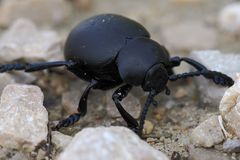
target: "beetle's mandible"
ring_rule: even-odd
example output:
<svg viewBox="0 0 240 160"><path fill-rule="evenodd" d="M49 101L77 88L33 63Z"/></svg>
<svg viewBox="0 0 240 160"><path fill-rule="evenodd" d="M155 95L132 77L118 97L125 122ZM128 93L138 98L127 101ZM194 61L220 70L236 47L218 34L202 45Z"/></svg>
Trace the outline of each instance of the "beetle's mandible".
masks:
<svg viewBox="0 0 240 160"><path fill-rule="evenodd" d="M0 71L1 73L13 70L22 70L29 72L42 70L54 67L65 66L67 70L73 73L80 78L90 83L83 93L78 106L78 112L59 122L55 128L59 129L73 124L86 114L87 110L87 98L91 89L96 89L107 90L122 85L114 93L112 97L118 110L128 126L141 137L144 121L149 107L154 101L153 97L164 90L168 95L167 81L175 81L179 79L201 75L217 84L224 86L231 86L234 82L231 78L226 75L219 72L209 70L201 64L187 57L170 57L168 52L165 47L150 39L150 35L144 27L138 23L132 20L122 16L113 14L102 14L90 18L82 22L73 29L69 35L66 42L64 51L65 61L61 61L38 63L29 63L25 64L15 63L0 65ZM139 123L124 109L120 103L123 98L125 98L133 86L141 86L143 90L149 93L141 114ZM175 75L172 71L173 67L179 66L182 61L186 62L196 68L196 71L179 74Z"/></svg>

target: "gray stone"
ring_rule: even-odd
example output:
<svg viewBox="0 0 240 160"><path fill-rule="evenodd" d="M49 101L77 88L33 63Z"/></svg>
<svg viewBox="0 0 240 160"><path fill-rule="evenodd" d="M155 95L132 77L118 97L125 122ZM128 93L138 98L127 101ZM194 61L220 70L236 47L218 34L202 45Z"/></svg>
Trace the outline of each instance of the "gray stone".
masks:
<svg viewBox="0 0 240 160"><path fill-rule="evenodd" d="M192 58L206 66L208 69L218 71L226 74L235 79L237 71L238 72L239 72L240 64L240 55L236 54L224 54L218 51L213 51L207 50L205 51L195 51L191 53L191 58ZM204 103L208 103L213 106L218 106L221 99L223 95L227 88L228 87L222 87L218 85L215 85L213 81L212 80L208 80L201 76L196 78L197 85L200 92L201 99Z"/></svg>
<svg viewBox="0 0 240 160"><path fill-rule="evenodd" d="M207 149L199 148L195 148L192 146L191 145L188 149L189 153L189 159L192 160L232 160L231 156L226 155L226 154L213 149Z"/></svg>
<svg viewBox="0 0 240 160"><path fill-rule="evenodd" d="M189 51L199 49L211 49L215 47L216 45L217 39L217 35L216 31L212 28L208 27L202 23L198 22L187 22L185 23L181 23L181 24L168 27L164 30L163 31L163 39L165 40L164 45L165 43L168 48L175 50L185 51Z"/></svg>
<svg viewBox="0 0 240 160"><path fill-rule="evenodd" d="M58 58L62 56L61 53L61 40L57 33L55 31L47 30L39 30L31 21L24 19L19 19L14 22L14 23L9 30L6 31L0 38L0 62L9 62L14 60L23 59L30 61L45 60L45 61L58 59L59 60Z"/></svg>
<svg viewBox="0 0 240 160"><path fill-rule="evenodd" d="M213 116L203 122L198 126L194 129L191 135L191 140L195 146L210 147L214 146L213 145L221 143L224 139L224 136L218 120L218 118L217 116Z"/></svg>
<svg viewBox="0 0 240 160"><path fill-rule="evenodd" d="M141 111L141 104L139 99L131 94L130 92L127 97L122 100L121 103L125 110L129 113L135 118L139 118ZM121 117L121 116L115 105L115 104L112 99L113 90L112 92L108 91L106 98L107 98L107 102L106 107L108 115L112 117L113 118L117 118Z"/></svg>
<svg viewBox="0 0 240 160"><path fill-rule="evenodd" d="M223 144L223 148L225 152L240 152L240 140L226 140Z"/></svg>
<svg viewBox="0 0 240 160"><path fill-rule="evenodd" d="M15 0L3 0L3 1L0 6L0 26L5 27L9 26L12 22L19 18L26 18L31 20L35 22L36 24L41 25L56 25L66 21L65 20L69 17L70 10L69 5L65 0L50 0L52 1L46 0L23 0L19 1Z"/></svg>
<svg viewBox="0 0 240 160"><path fill-rule="evenodd" d="M12 84L4 88L1 98L0 107L0 121L4 123L0 123L0 145L6 148L16 149L21 150L28 151L32 151L36 145L45 140L47 136L48 131L47 127L48 119L48 115L47 111L43 105L43 94L39 87L31 85L24 85Z"/></svg>
<svg viewBox="0 0 240 160"><path fill-rule="evenodd" d="M123 127L100 127L96 128L86 128L76 134L70 143L64 151L64 152L60 154L58 160L67 160L65 159L78 160L80 156L83 160L91 160L95 159L102 160L143 160L149 159L150 160L168 160L168 158L161 152L153 148L145 142L138 137L135 133L128 129Z"/></svg>

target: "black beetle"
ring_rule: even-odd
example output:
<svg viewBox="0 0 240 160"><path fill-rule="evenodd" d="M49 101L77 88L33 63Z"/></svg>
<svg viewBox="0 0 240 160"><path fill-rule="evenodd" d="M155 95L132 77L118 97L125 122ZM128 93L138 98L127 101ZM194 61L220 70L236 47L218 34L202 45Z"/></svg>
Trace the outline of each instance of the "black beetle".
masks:
<svg viewBox="0 0 240 160"><path fill-rule="evenodd" d="M119 15L109 14L102 14L90 18L82 22L73 29L67 39L64 52L65 57L65 61L61 61L40 63L33 63L21 64L19 63L0 65L0 73L12 70L23 70L27 72L42 70L54 67L65 66L70 71L83 80L90 82L83 94L80 100L78 108L78 113L71 115L67 118L59 122L55 129L66 127L73 124L86 114L87 110L87 99L90 89L96 89L107 90L115 87L124 84L114 92L112 98L115 103L118 110L125 121L130 128L141 136L144 122L149 107L154 101L154 96L166 89L166 95L170 93L166 85L168 81L175 81L178 79L201 75L206 78L211 79L217 84L224 86L231 86L235 82L229 77L219 72L208 70L206 67L190 58L182 57L176 57L170 58L169 54L165 47L150 39L150 35L146 29L141 25L134 21ZM144 91L149 92L149 94L140 117L140 124L130 114L125 111L120 102L126 96L133 86L141 86ZM195 67L197 71L175 75L172 70L173 67L180 65L181 61L184 61Z"/></svg>

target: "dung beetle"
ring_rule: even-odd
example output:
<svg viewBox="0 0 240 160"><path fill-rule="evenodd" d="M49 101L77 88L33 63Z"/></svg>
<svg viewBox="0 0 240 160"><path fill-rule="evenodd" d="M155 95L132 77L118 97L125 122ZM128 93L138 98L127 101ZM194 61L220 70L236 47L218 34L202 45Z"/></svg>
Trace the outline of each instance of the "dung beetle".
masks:
<svg viewBox="0 0 240 160"><path fill-rule="evenodd" d="M91 89L107 90L124 84L113 93L112 98L119 112L130 128L140 136L141 136L145 118L149 107L154 101L154 96L165 90L166 94L170 94L167 84L168 81L175 81L179 79L201 75L208 79L212 79L217 84L224 86L231 86L234 82L231 78L226 75L219 72L208 70L206 67L192 59L185 57L170 57L167 49L150 38L149 32L140 24L132 20L122 16L113 14L101 14L85 20L76 26L69 35L66 41L64 51L65 61L60 61L37 63L16 63L0 65L0 73L13 70L23 70L26 72L30 72L47 69L55 67L64 66L71 72L81 79L89 82L80 100L78 107L78 112L61 121L56 125L55 129L59 129L63 127L67 127L73 124L86 114L87 110L87 101L88 95ZM124 109L120 103L127 95L133 86L141 86L143 90L149 93L141 114L139 123ZM179 74L174 74L173 67L179 66L182 61L186 62L196 68L196 71Z"/></svg>

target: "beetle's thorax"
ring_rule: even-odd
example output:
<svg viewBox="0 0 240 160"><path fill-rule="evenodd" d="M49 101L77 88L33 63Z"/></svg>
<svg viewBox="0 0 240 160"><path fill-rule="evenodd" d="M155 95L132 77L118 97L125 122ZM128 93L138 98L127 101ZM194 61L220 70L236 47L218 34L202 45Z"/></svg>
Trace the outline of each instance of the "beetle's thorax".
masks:
<svg viewBox="0 0 240 160"><path fill-rule="evenodd" d="M150 84L145 82L155 81L154 75L152 75L152 71L155 75L156 66L159 66L156 68L160 68L158 73L163 73L165 77L165 72L161 71L164 69L165 64L169 62L169 56L162 47L161 45L160 45L156 42L148 38L141 37L130 40L122 49L121 49L116 59L116 62L118 67L119 73L123 81L126 83L137 86L146 86L146 91L149 85ZM159 83L161 83L161 80L159 80ZM146 77L148 77L147 81ZM167 74L166 77L168 76Z"/></svg>

